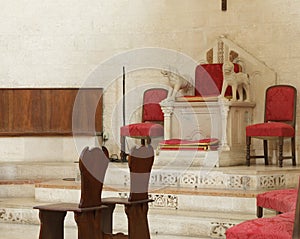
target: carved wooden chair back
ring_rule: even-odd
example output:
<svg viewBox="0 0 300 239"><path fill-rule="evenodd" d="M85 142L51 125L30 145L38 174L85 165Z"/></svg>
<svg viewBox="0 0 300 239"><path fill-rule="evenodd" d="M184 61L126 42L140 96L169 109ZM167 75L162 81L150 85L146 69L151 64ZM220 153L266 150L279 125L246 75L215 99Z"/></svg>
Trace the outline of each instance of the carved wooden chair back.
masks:
<svg viewBox="0 0 300 239"><path fill-rule="evenodd" d="M134 147L131 151L128 159L128 163L130 171L130 192L129 201L133 201L144 200L148 199L148 191L150 175L154 160L154 151L151 145L146 145L148 146L143 146L139 148Z"/></svg>
<svg viewBox="0 0 300 239"><path fill-rule="evenodd" d="M83 150L80 156L79 162L79 166L81 174L81 197L79 205L80 208L95 207L101 205L101 197L103 184L106 171L108 166L109 160L105 154L101 149L97 147L90 149L87 147L83 149Z"/></svg>

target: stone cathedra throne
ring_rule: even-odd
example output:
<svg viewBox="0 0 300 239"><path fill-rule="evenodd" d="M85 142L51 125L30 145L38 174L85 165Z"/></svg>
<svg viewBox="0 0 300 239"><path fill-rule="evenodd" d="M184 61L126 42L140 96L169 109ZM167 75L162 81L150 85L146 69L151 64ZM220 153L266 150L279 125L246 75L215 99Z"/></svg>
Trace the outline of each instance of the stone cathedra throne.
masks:
<svg viewBox="0 0 300 239"><path fill-rule="evenodd" d="M195 75L194 82L188 82L193 86L191 92L187 95L179 94L171 99L164 100L160 103L164 116L164 140L159 145L157 163L169 163L180 164L188 158L194 158L188 163L203 166L207 165L214 166L229 166L245 164L245 127L253 122L261 120L264 98L264 92L267 87L276 83L276 76L275 72L230 40L223 36L221 36L208 48L195 70Z"/></svg>

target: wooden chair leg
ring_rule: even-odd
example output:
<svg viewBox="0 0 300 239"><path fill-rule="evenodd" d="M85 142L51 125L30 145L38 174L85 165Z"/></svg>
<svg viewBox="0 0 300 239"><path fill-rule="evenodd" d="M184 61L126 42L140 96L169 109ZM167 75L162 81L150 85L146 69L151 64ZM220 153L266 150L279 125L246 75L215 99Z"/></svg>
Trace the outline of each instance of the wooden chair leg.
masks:
<svg viewBox="0 0 300 239"><path fill-rule="evenodd" d="M150 145L151 143L151 138L149 136L147 139L147 144Z"/></svg>
<svg viewBox="0 0 300 239"><path fill-rule="evenodd" d="M64 220L66 215L66 211L54 211L40 210L39 213L40 222L41 222L39 239L63 239L64 237Z"/></svg>
<svg viewBox="0 0 300 239"><path fill-rule="evenodd" d="M249 166L250 166L250 151L251 141L251 137L246 136L246 165Z"/></svg>
<svg viewBox="0 0 300 239"><path fill-rule="evenodd" d="M292 165L295 166L296 166L296 159L295 148L296 150L295 143L295 137L292 137L291 140L291 144L292 158Z"/></svg>
<svg viewBox="0 0 300 239"><path fill-rule="evenodd" d="M126 158L127 156L125 148L125 144L126 138L125 136L121 136L120 142L121 144L121 148L120 157L122 162L126 162L127 161Z"/></svg>
<svg viewBox="0 0 300 239"><path fill-rule="evenodd" d="M268 162L268 144L267 140L263 140L264 150L264 157L265 165L266 165L270 164Z"/></svg>
<svg viewBox="0 0 300 239"><path fill-rule="evenodd" d="M282 167L283 165L283 137L279 137L279 167Z"/></svg>
<svg viewBox="0 0 300 239"><path fill-rule="evenodd" d="M101 210L91 210L93 211L81 212L74 212L75 222L76 220L78 231L78 239L103 239L103 233L101 230Z"/></svg>
<svg viewBox="0 0 300 239"><path fill-rule="evenodd" d="M263 216L263 208L259 206L257 206L257 217L260 218Z"/></svg>
<svg viewBox="0 0 300 239"><path fill-rule="evenodd" d="M103 209L102 208L102 213L101 227L102 231L107 234L111 234L113 230L113 213L115 208L115 204L106 204L107 208Z"/></svg>
<svg viewBox="0 0 300 239"><path fill-rule="evenodd" d="M126 205L125 207L125 211L127 215L128 219L128 237L131 239L150 239L150 235L147 216L148 210L148 203L139 203L137 204Z"/></svg>

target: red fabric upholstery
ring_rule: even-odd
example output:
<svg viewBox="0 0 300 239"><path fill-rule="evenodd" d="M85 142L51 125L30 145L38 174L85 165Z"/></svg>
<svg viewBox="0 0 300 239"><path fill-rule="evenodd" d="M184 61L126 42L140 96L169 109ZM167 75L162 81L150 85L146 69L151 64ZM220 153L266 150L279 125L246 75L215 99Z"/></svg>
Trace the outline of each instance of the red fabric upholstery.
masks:
<svg viewBox="0 0 300 239"><path fill-rule="evenodd" d="M297 102L294 102L294 95L295 93L293 89L289 86L287 86L283 85L283 86L269 88L266 93L266 105L265 120L266 122L271 121L292 121L294 116L294 104Z"/></svg>
<svg viewBox="0 0 300 239"><path fill-rule="evenodd" d="M215 138L205 138L207 139L195 140L188 140L176 139L164 140L159 143L159 149L162 150L218 150L219 140Z"/></svg>
<svg viewBox="0 0 300 239"><path fill-rule="evenodd" d="M291 137L295 135L295 131L293 127L292 126L285 123L277 122L270 122L266 123L261 123L247 126L246 129L246 134L247 136L256 137L270 136L275 137L275 136L280 137L278 136L287 137Z"/></svg>
<svg viewBox="0 0 300 239"><path fill-rule="evenodd" d="M283 167L283 159L292 159L292 165L296 166L295 137L296 111L297 96L297 92L296 88L290 85L274 85L267 88L265 96L265 107L264 122L247 126L246 129L246 162L249 167L250 165L250 159L255 158L264 158L265 165L268 165L269 156L268 155L268 140L275 139L279 140L278 149L278 155L279 167ZM250 148L251 142L251 138L256 138L263 139L264 151L264 155L250 155L251 150ZM283 156L283 148L284 138L290 138L291 142L291 154Z"/></svg>
<svg viewBox="0 0 300 239"><path fill-rule="evenodd" d="M132 124L121 127L121 135L124 136L140 138L144 138L148 136L151 137L158 137L163 135L164 133L164 129L162 125L154 123L135 123L137 124Z"/></svg>
<svg viewBox="0 0 300 239"><path fill-rule="evenodd" d="M257 206L264 208L272 209L278 212L282 212L283 213L291 211L296 209L296 206L298 191L297 189L282 189L280 190L276 190L270 191L263 193L257 195L256 200Z"/></svg>
<svg viewBox="0 0 300 239"><path fill-rule="evenodd" d="M292 238L294 222L295 214L296 212L292 211L287 213L282 214L269 218L260 218L246 221L230 228L226 230L226 239L290 239Z"/></svg>
<svg viewBox="0 0 300 239"><path fill-rule="evenodd" d="M152 89L145 91L144 95L143 104L143 117L142 122L151 121L159 121L163 122L164 120L164 116L160 106L159 103L167 97L167 90L163 89Z"/></svg>
<svg viewBox="0 0 300 239"><path fill-rule="evenodd" d="M160 142L160 144L165 145L189 145L189 146L193 145L197 146L198 145L211 145L218 144L219 142L219 140L215 138L204 138L206 139L194 140L190 140L174 139L164 140Z"/></svg>
<svg viewBox="0 0 300 239"><path fill-rule="evenodd" d="M120 132L121 136L125 136L139 138L156 137L163 136L164 132L164 129L162 125L157 122L163 122L164 118L161 108L159 104L162 100L166 98L168 93L166 89L158 88L153 89L149 89L144 92L143 101L143 118L141 123L137 123L126 125L121 127Z"/></svg>
<svg viewBox="0 0 300 239"><path fill-rule="evenodd" d="M221 64L202 64L197 66L195 72L195 96L207 97L218 96L220 95L222 89L223 81L223 75L222 68L223 64L219 63ZM225 93L225 96L230 96L232 95L231 91L231 87L228 87L228 88ZM240 67L238 64L234 64L234 69L235 73L240 71Z"/></svg>

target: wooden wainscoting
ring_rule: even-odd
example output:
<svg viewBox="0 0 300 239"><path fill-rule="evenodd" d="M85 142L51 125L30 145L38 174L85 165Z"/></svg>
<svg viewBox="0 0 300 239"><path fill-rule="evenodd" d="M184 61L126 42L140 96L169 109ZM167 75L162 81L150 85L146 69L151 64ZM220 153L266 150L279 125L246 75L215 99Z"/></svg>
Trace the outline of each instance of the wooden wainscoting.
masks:
<svg viewBox="0 0 300 239"><path fill-rule="evenodd" d="M81 134L92 135L98 132L102 132L102 103L102 88L2 88L0 91L0 136L35 136L66 135Z"/></svg>

